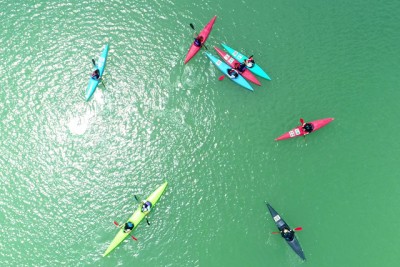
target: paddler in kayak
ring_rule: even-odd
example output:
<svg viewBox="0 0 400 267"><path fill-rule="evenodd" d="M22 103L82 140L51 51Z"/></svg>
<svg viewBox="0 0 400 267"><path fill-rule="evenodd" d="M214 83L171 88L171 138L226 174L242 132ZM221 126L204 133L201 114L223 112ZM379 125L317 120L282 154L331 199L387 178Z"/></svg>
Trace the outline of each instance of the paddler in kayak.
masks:
<svg viewBox="0 0 400 267"><path fill-rule="evenodd" d="M248 68L252 68L254 66L255 62L252 56L250 57L244 61L244 63Z"/></svg>
<svg viewBox="0 0 400 267"><path fill-rule="evenodd" d="M285 228L281 231L281 235L284 239L285 237L285 240L290 241L292 241L294 237L294 231L286 228Z"/></svg>
<svg viewBox="0 0 400 267"><path fill-rule="evenodd" d="M241 73L245 71L246 69L247 68L245 63L241 63L240 65L240 63L236 63L235 65L235 69Z"/></svg>
<svg viewBox="0 0 400 267"><path fill-rule="evenodd" d="M100 74L99 69L97 69L92 73L91 77L96 80L99 80L100 76Z"/></svg>
<svg viewBox="0 0 400 267"><path fill-rule="evenodd" d="M302 127L306 135L307 134L308 134L312 132L314 128L312 124L310 123L303 123Z"/></svg>
<svg viewBox="0 0 400 267"><path fill-rule="evenodd" d="M203 42L203 36L198 36L194 38L194 45L198 47L201 47Z"/></svg>
<svg viewBox="0 0 400 267"><path fill-rule="evenodd" d="M229 78L233 79L237 78L239 74L237 70L231 68L227 70L227 75L228 73Z"/></svg>
<svg viewBox="0 0 400 267"><path fill-rule="evenodd" d="M147 201L142 201L142 206L141 211L144 212L150 212L152 206L151 202L146 200Z"/></svg>
<svg viewBox="0 0 400 267"><path fill-rule="evenodd" d="M124 229L124 233L128 233L131 232L134 227L134 224L132 222L128 221L129 222L125 223Z"/></svg>

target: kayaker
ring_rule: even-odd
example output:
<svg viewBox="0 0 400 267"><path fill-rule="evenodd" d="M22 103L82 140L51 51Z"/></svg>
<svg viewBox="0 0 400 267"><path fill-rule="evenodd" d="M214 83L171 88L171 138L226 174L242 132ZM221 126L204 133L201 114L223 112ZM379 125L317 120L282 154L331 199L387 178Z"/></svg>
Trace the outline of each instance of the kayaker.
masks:
<svg viewBox="0 0 400 267"><path fill-rule="evenodd" d="M201 47L203 42L203 38L202 36L198 36L194 38L194 45L198 47Z"/></svg>
<svg viewBox="0 0 400 267"><path fill-rule="evenodd" d="M235 65L235 69L242 73L243 72L246 70L246 65L245 63L241 63L240 65L240 63L236 63Z"/></svg>
<svg viewBox="0 0 400 267"><path fill-rule="evenodd" d="M286 239L284 240L291 241L292 241L294 237L294 231L292 230L290 230L286 228L284 228L281 232L282 237Z"/></svg>
<svg viewBox="0 0 400 267"><path fill-rule="evenodd" d="M146 200L147 201L142 201L142 209L141 207L142 212L150 212L152 206L151 202Z"/></svg>
<svg viewBox="0 0 400 267"><path fill-rule="evenodd" d="M248 68L252 68L254 66L255 62L253 58L254 57L251 57L247 59L244 61L244 63Z"/></svg>
<svg viewBox="0 0 400 267"><path fill-rule="evenodd" d="M312 132L313 130L313 125L310 123L303 123L302 127L305 132L305 134L308 134Z"/></svg>
<svg viewBox="0 0 400 267"><path fill-rule="evenodd" d="M239 74L238 74L237 70L233 69L228 69L227 72L230 78L233 79L237 78Z"/></svg>
<svg viewBox="0 0 400 267"><path fill-rule="evenodd" d="M132 222L128 221L129 222L125 223L124 229L124 233L128 233L131 232L134 227L134 224Z"/></svg>
<svg viewBox="0 0 400 267"><path fill-rule="evenodd" d="M92 74L92 78L96 80L98 80L100 78L100 74L98 69L96 69Z"/></svg>

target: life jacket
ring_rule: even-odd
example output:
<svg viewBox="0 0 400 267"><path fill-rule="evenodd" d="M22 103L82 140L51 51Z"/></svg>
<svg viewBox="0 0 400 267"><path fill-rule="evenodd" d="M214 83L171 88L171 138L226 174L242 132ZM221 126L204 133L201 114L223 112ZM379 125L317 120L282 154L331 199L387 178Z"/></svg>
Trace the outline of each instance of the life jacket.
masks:
<svg viewBox="0 0 400 267"><path fill-rule="evenodd" d="M239 64L241 65L237 68L239 72L244 72L246 69L246 64L242 63L244 64Z"/></svg>
<svg viewBox="0 0 400 267"><path fill-rule="evenodd" d="M201 44L201 40L197 38L195 38L194 41L194 45L198 47L199 47L203 44Z"/></svg>
<svg viewBox="0 0 400 267"><path fill-rule="evenodd" d="M150 210L152 206L151 202L147 201L142 205L142 212L150 211Z"/></svg>
<svg viewBox="0 0 400 267"><path fill-rule="evenodd" d="M303 128L306 132L310 132L309 133L313 131L313 125L309 123L306 123Z"/></svg>
<svg viewBox="0 0 400 267"><path fill-rule="evenodd" d="M124 230L132 230L134 228L134 224L133 223L129 221L129 222L126 223L124 228L126 229Z"/></svg>
<svg viewBox="0 0 400 267"><path fill-rule="evenodd" d="M249 68L252 68L254 66L255 62L252 58L250 58L247 60L247 64L245 65Z"/></svg>
<svg viewBox="0 0 400 267"><path fill-rule="evenodd" d="M238 76L238 72L234 69L228 69L228 72L227 72L229 76L235 76L230 78L237 78Z"/></svg>
<svg viewBox="0 0 400 267"><path fill-rule="evenodd" d="M100 75L99 71L97 70L95 70L92 74L92 78L97 79L99 79Z"/></svg>

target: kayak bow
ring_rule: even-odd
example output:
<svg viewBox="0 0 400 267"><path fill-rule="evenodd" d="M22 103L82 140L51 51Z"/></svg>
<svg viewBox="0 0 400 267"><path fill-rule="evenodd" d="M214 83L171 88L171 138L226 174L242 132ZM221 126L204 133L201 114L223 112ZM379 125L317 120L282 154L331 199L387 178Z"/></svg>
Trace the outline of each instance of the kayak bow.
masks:
<svg viewBox="0 0 400 267"><path fill-rule="evenodd" d="M127 221L134 223L134 227L130 233L125 233L123 227L121 227L121 228L105 252L104 251L103 257L107 256L110 252L116 248L126 237L136 229L138 225L144 218L149 212L142 212L141 209L142 204L140 203L138 207L131 217ZM165 190L168 183L166 182L163 184L152 193L146 200L151 202L153 208Z"/></svg>
<svg viewBox="0 0 400 267"><path fill-rule="evenodd" d="M86 90L85 97L86 101L88 101L91 97L95 91L103 75L105 69L107 56L108 54L109 46L110 45L106 44L99 58L96 66L94 66L94 70L99 69L100 76L99 79L95 79L91 77L90 77L88 86Z"/></svg>
<svg viewBox="0 0 400 267"><path fill-rule="evenodd" d="M288 229L292 229L289 226L273 208L268 203L266 204L273 219L277 227L281 232L284 228ZM297 239L295 235L291 241L285 240L288 244L296 253L302 260L305 260L306 259L303 251L298 240Z"/></svg>
<svg viewBox="0 0 400 267"><path fill-rule="evenodd" d="M278 141L296 137L306 135L306 133L302 127L302 125L299 126L282 135L275 139L275 141ZM311 133L325 126L334 120L334 118L326 118L324 119L316 120L308 123L313 124L313 130Z"/></svg>

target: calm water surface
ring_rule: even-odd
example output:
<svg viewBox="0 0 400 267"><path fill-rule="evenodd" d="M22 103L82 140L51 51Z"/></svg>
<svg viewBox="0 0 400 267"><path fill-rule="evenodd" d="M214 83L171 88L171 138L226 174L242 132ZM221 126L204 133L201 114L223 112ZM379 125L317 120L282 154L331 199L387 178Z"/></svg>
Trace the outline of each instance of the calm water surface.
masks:
<svg viewBox="0 0 400 267"><path fill-rule="evenodd" d="M234 4L225 0L196 2L172 1L20 1L0 0L0 89L0 266L342 266L395 266L398 261L399 234L395 230L400 221L397 214L400 191L399 182L398 101L400 94L398 89L400 26L398 19L400 1L346 1L239 1ZM220 73L201 52L187 64L182 64L193 37L191 22L198 32L214 15L218 17L206 46L210 52L223 41L247 55L254 54L256 61L272 76L272 81L262 80L252 93L227 80L219 81ZM106 258L101 257L116 233L113 221L124 222L135 209L134 193L144 198L164 181L169 181L169 187L150 217L151 226L142 223L135 232L138 242L127 240ZM303 264L279 236L270 233L277 230L265 206L265 200L269 202L292 227L304 227L298 236L308 261ZM111 44L103 83L89 102L84 102L84 93L92 67L90 59L98 57L105 42ZM309 136L277 143L273 139L299 124L300 116L306 120L334 117L334 122Z"/></svg>

